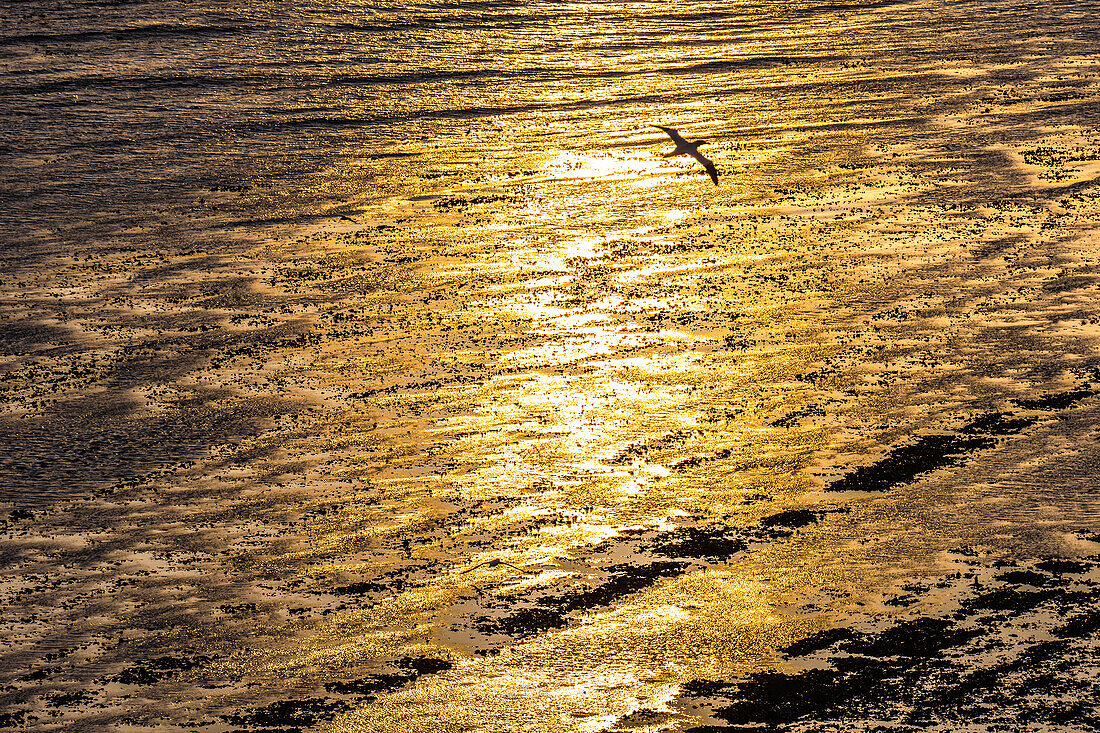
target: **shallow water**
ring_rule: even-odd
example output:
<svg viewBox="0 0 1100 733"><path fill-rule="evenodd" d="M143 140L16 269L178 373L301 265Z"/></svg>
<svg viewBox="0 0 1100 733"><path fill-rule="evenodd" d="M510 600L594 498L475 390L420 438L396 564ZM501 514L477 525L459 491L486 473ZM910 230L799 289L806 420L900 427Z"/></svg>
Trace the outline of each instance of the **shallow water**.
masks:
<svg viewBox="0 0 1100 733"><path fill-rule="evenodd" d="M892 641L911 618L961 618L955 669L870 669L943 681L995 668L991 647L1046 670L1045 640L1067 638L1081 661L1051 675L1081 700L1096 699L1092 616L1063 628L1057 618L1096 612L1095 566L1042 565L1099 552L1097 287L1100 63L1095 3L431 3L168 4L14 3L0 13L0 114L4 114L0 353L0 552L9 571L1 590L0 724L39 730L676 730L740 722L729 684L801 668L789 645L821 629L848 628ZM1023 693L1008 698L918 703L892 689L839 715L820 708L770 720L794 729L869 728L872 720L950 730L974 719L1086 729L1094 702L1061 719ZM991 621L989 591L1031 584L1054 589L1008 619ZM672 145L653 123L681 128L719 167L719 187L689 158L660 158Z"/></svg>

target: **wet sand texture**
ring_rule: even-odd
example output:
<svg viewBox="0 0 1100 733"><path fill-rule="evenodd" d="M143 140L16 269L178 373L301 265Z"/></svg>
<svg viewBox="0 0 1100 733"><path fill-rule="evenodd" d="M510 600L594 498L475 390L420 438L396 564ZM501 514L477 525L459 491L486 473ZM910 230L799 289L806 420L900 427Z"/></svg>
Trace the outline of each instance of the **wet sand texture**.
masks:
<svg viewBox="0 0 1100 733"><path fill-rule="evenodd" d="M1100 295L1100 15L1089 3L914 2L834 4L377 4L11 4L0 13L0 224L0 729L26 731L508 733L767 731L1094 731L1098 729ZM718 187L692 159L660 158L670 141L653 123L681 129L719 168Z"/></svg>

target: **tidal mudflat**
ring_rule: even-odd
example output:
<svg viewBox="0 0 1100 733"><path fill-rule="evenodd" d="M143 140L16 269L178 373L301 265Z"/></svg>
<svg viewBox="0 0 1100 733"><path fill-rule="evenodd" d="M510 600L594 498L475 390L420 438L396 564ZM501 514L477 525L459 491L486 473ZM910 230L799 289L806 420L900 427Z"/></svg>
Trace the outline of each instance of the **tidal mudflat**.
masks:
<svg viewBox="0 0 1100 733"><path fill-rule="evenodd" d="M4 16L2 87L16 139L6 145L0 299L0 729L55 731L548 731L1097 730L1100 726L1100 491L1100 270L1100 34L1089 6L906 2L817 8L782 2L737 9L702 3L498 9L301 4L287 14L204 3L179 9L70 7ZM717 188L693 160L661 159L669 139L649 124L671 125L698 139L721 173Z"/></svg>

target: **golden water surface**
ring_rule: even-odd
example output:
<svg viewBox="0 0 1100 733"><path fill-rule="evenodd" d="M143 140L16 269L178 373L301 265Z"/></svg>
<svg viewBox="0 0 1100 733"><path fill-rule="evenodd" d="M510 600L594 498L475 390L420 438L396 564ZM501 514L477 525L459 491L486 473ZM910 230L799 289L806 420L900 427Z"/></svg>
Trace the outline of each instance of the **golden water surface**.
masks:
<svg viewBox="0 0 1100 733"><path fill-rule="evenodd" d="M1096 426L1100 143L1095 18L1070 6L1050 10L923 1L877 5L591 3L342 8L303 3L290 18L256 17L300 33L293 55L277 38L227 40L228 65L262 57L280 81L192 99L194 141L131 161L152 181L161 160L218 160L209 181L174 183L139 203L39 206L4 265L5 348L0 365L3 488L2 700L33 729L239 730L244 710L325 695L325 684L399 674L401 659L447 662L309 720L307 727L340 731L680 731L708 720L676 697L685 682L791 667L776 649L828 626L896 612L881 599L911 579L948 573L960 547L988 561L1097 552ZM20 180L95 180L71 150L48 160L20 158ZM673 144L654 124L680 128L720 170L717 187L690 157L661 158ZM995 412L1028 425L965 444L975 421ZM931 436L963 441L901 466L896 450ZM858 484L860 466L894 471L878 487ZM673 539L707 535L720 546L670 548ZM14 61L41 75L48 63L29 51ZM806 517L777 532L771 516Z"/></svg>

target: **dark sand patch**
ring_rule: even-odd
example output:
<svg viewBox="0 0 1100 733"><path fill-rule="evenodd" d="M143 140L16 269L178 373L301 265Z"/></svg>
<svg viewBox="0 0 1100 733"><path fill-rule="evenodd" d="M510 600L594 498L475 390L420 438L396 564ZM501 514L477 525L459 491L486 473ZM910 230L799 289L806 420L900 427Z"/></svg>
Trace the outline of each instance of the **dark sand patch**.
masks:
<svg viewBox="0 0 1100 733"><path fill-rule="evenodd" d="M691 733L762 730L804 731L839 730L877 720L881 730L953 730L961 726L982 731L1023 731L1051 725L1073 730L1095 730L1100 723L1096 652L1100 642L1100 601L1094 563L1077 562L1071 589L1035 589L1049 584L1054 574L1041 568L1042 563L995 576L995 568L973 567L972 580L947 578L934 586L951 588L956 605L939 615L924 615L892 621L884 617L858 627L837 627L819 631L780 650L789 661L808 667L800 671L761 671L735 681L697 680L684 685L681 692L684 708L714 719L714 723L686 728ZM987 590L978 577L995 586Z"/></svg>

